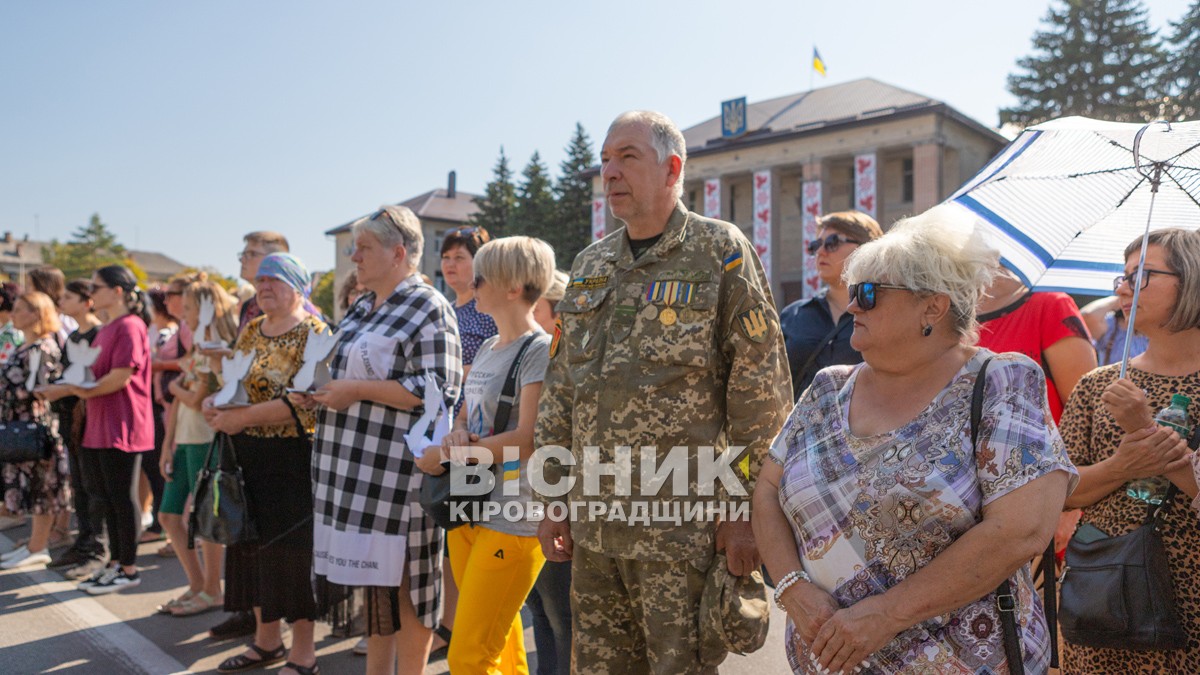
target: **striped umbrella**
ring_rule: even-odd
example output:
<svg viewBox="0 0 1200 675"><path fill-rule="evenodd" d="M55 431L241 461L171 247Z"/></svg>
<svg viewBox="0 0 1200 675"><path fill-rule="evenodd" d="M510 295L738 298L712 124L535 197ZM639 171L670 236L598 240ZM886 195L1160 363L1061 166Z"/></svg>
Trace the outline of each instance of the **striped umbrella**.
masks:
<svg viewBox="0 0 1200 675"><path fill-rule="evenodd" d="M1132 124L1068 117L1029 128L947 201L976 215L978 223L1001 252L1001 262L1033 290L1099 295L1111 295L1114 277L1124 271L1124 247L1149 230L1172 227L1200 229L1200 122Z"/></svg>

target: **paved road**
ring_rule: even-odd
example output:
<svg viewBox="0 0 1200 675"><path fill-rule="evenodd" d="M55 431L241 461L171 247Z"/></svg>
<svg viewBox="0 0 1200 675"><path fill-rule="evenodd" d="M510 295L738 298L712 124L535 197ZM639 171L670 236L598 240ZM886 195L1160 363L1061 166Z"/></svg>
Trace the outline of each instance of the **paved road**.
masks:
<svg viewBox="0 0 1200 675"><path fill-rule="evenodd" d="M0 671L5 675L21 675L37 673L65 673L69 675L123 674L212 673L221 661L242 651L242 641L213 642L206 637L207 629L222 618L218 612L183 618L156 615L155 608L183 591L186 581L177 561L154 556L159 544L143 544L138 551L143 580L141 586L122 593L93 597L80 592L59 573L41 568L0 572ZM767 646L748 657L730 656L720 669L722 675L782 675L788 672L782 649L783 615L775 610ZM329 635L328 627L318 623L316 639L322 673L334 675L363 673L364 660L350 653L356 639L336 639ZM27 526L0 533L0 551L11 550L13 541L29 535ZM444 660L431 664L425 675L441 675L448 672ZM533 650L531 630L526 633L526 644ZM530 652L530 661L536 661L536 652Z"/></svg>

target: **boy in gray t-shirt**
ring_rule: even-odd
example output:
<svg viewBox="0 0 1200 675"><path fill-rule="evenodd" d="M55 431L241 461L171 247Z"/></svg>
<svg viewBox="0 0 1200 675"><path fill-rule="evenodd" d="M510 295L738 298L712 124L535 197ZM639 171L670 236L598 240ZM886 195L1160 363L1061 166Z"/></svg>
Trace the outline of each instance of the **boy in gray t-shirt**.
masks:
<svg viewBox="0 0 1200 675"><path fill-rule="evenodd" d="M468 431L483 438L516 429L519 421L521 391L526 385L543 382L549 361L550 336L538 329L524 356L517 374L517 386L506 429L493 429L495 415L505 380L513 361L529 333L498 349L494 348L499 336L492 336L481 345L463 388L464 408ZM500 514L480 524L493 530L518 536L537 536L537 523L528 520L528 507L533 502L531 489L526 472L527 460L499 462L495 472L497 483L489 498L501 506ZM509 502L519 502L526 519L513 523L504 517L504 505ZM505 495L505 487L516 481L520 485L515 494ZM507 492L514 492L509 486Z"/></svg>

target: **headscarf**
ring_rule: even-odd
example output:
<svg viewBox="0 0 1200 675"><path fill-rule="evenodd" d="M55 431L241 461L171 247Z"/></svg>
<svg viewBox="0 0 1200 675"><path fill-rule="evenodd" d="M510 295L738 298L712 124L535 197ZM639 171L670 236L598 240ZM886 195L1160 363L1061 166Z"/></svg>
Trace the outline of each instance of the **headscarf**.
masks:
<svg viewBox="0 0 1200 675"><path fill-rule="evenodd" d="M307 269L300 259L288 253L272 253L263 258L256 274L256 278L265 277L276 279L284 282L299 294L306 298L310 295L311 277Z"/></svg>

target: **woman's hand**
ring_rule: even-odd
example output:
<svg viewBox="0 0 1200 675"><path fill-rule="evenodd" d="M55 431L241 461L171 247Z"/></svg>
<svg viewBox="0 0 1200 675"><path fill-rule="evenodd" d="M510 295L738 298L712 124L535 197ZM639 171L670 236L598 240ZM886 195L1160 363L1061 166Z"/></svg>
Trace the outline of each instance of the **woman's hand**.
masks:
<svg viewBox="0 0 1200 675"><path fill-rule="evenodd" d="M173 459L176 452L176 444L172 441L165 441L161 452L160 461L160 474L166 482L173 482Z"/></svg>
<svg viewBox="0 0 1200 675"><path fill-rule="evenodd" d="M425 473L431 475L440 475L446 471L442 464L443 460L442 448L435 446L429 446L425 451L415 462L418 468Z"/></svg>
<svg viewBox="0 0 1200 675"><path fill-rule="evenodd" d="M787 589L780 598L789 617L795 626L804 645L812 645L821 627L840 609L837 601L829 594L814 584L805 582L797 582ZM808 654L801 654L806 659Z"/></svg>
<svg viewBox="0 0 1200 675"><path fill-rule="evenodd" d="M213 349L206 349L197 345L198 352L209 359L219 368L221 359L226 358L230 358L234 355L234 351L230 348L226 347L221 347Z"/></svg>
<svg viewBox="0 0 1200 675"><path fill-rule="evenodd" d="M1119 473L1129 479L1136 479L1164 475L1173 468L1178 468L1180 461L1186 457L1189 451L1186 442L1172 430L1166 427L1150 426L1125 434L1110 460Z"/></svg>
<svg viewBox="0 0 1200 675"><path fill-rule="evenodd" d="M1107 410L1126 433L1146 428L1155 423L1144 391L1125 378L1119 378L1107 386L1101 396L1101 400Z"/></svg>
<svg viewBox="0 0 1200 675"><path fill-rule="evenodd" d="M308 410L315 408L317 404L311 393L300 393L290 392L287 397L294 407Z"/></svg>
<svg viewBox="0 0 1200 675"><path fill-rule="evenodd" d="M36 398L49 402L57 401L65 397L70 395L69 385L59 384L49 384L47 385L41 385L36 387L33 392Z"/></svg>
<svg viewBox="0 0 1200 675"><path fill-rule="evenodd" d="M840 609L823 624L812 644L811 652L816 659L815 663L833 673L850 673L890 641L904 628L889 616L885 610L885 601L882 596L871 596L845 609Z"/></svg>
<svg viewBox="0 0 1200 675"><path fill-rule="evenodd" d="M473 464L481 458L475 453L473 444L478 442L481 437L477 434L468 432L464 429L459 429L451 432L443 439L443 455L453 463L461 465Z"/></svg>
<svg viewBox="0 0 1200 675"><path fill-rule="evenodd" d="M242 432L249 425L244 418L245 408L233 408L223 410L209 407L205 411L205 416L209 426L218 431L231 435L235 435Z"/></svg>
<svg viewBox="0 0 1200 675"><path fill-rule="evenodd" d="M357 382L353 380L332 380L321 387L310 396L317 403L334 410L341 410L362 399L357 395L356 388Z"/></svg>

